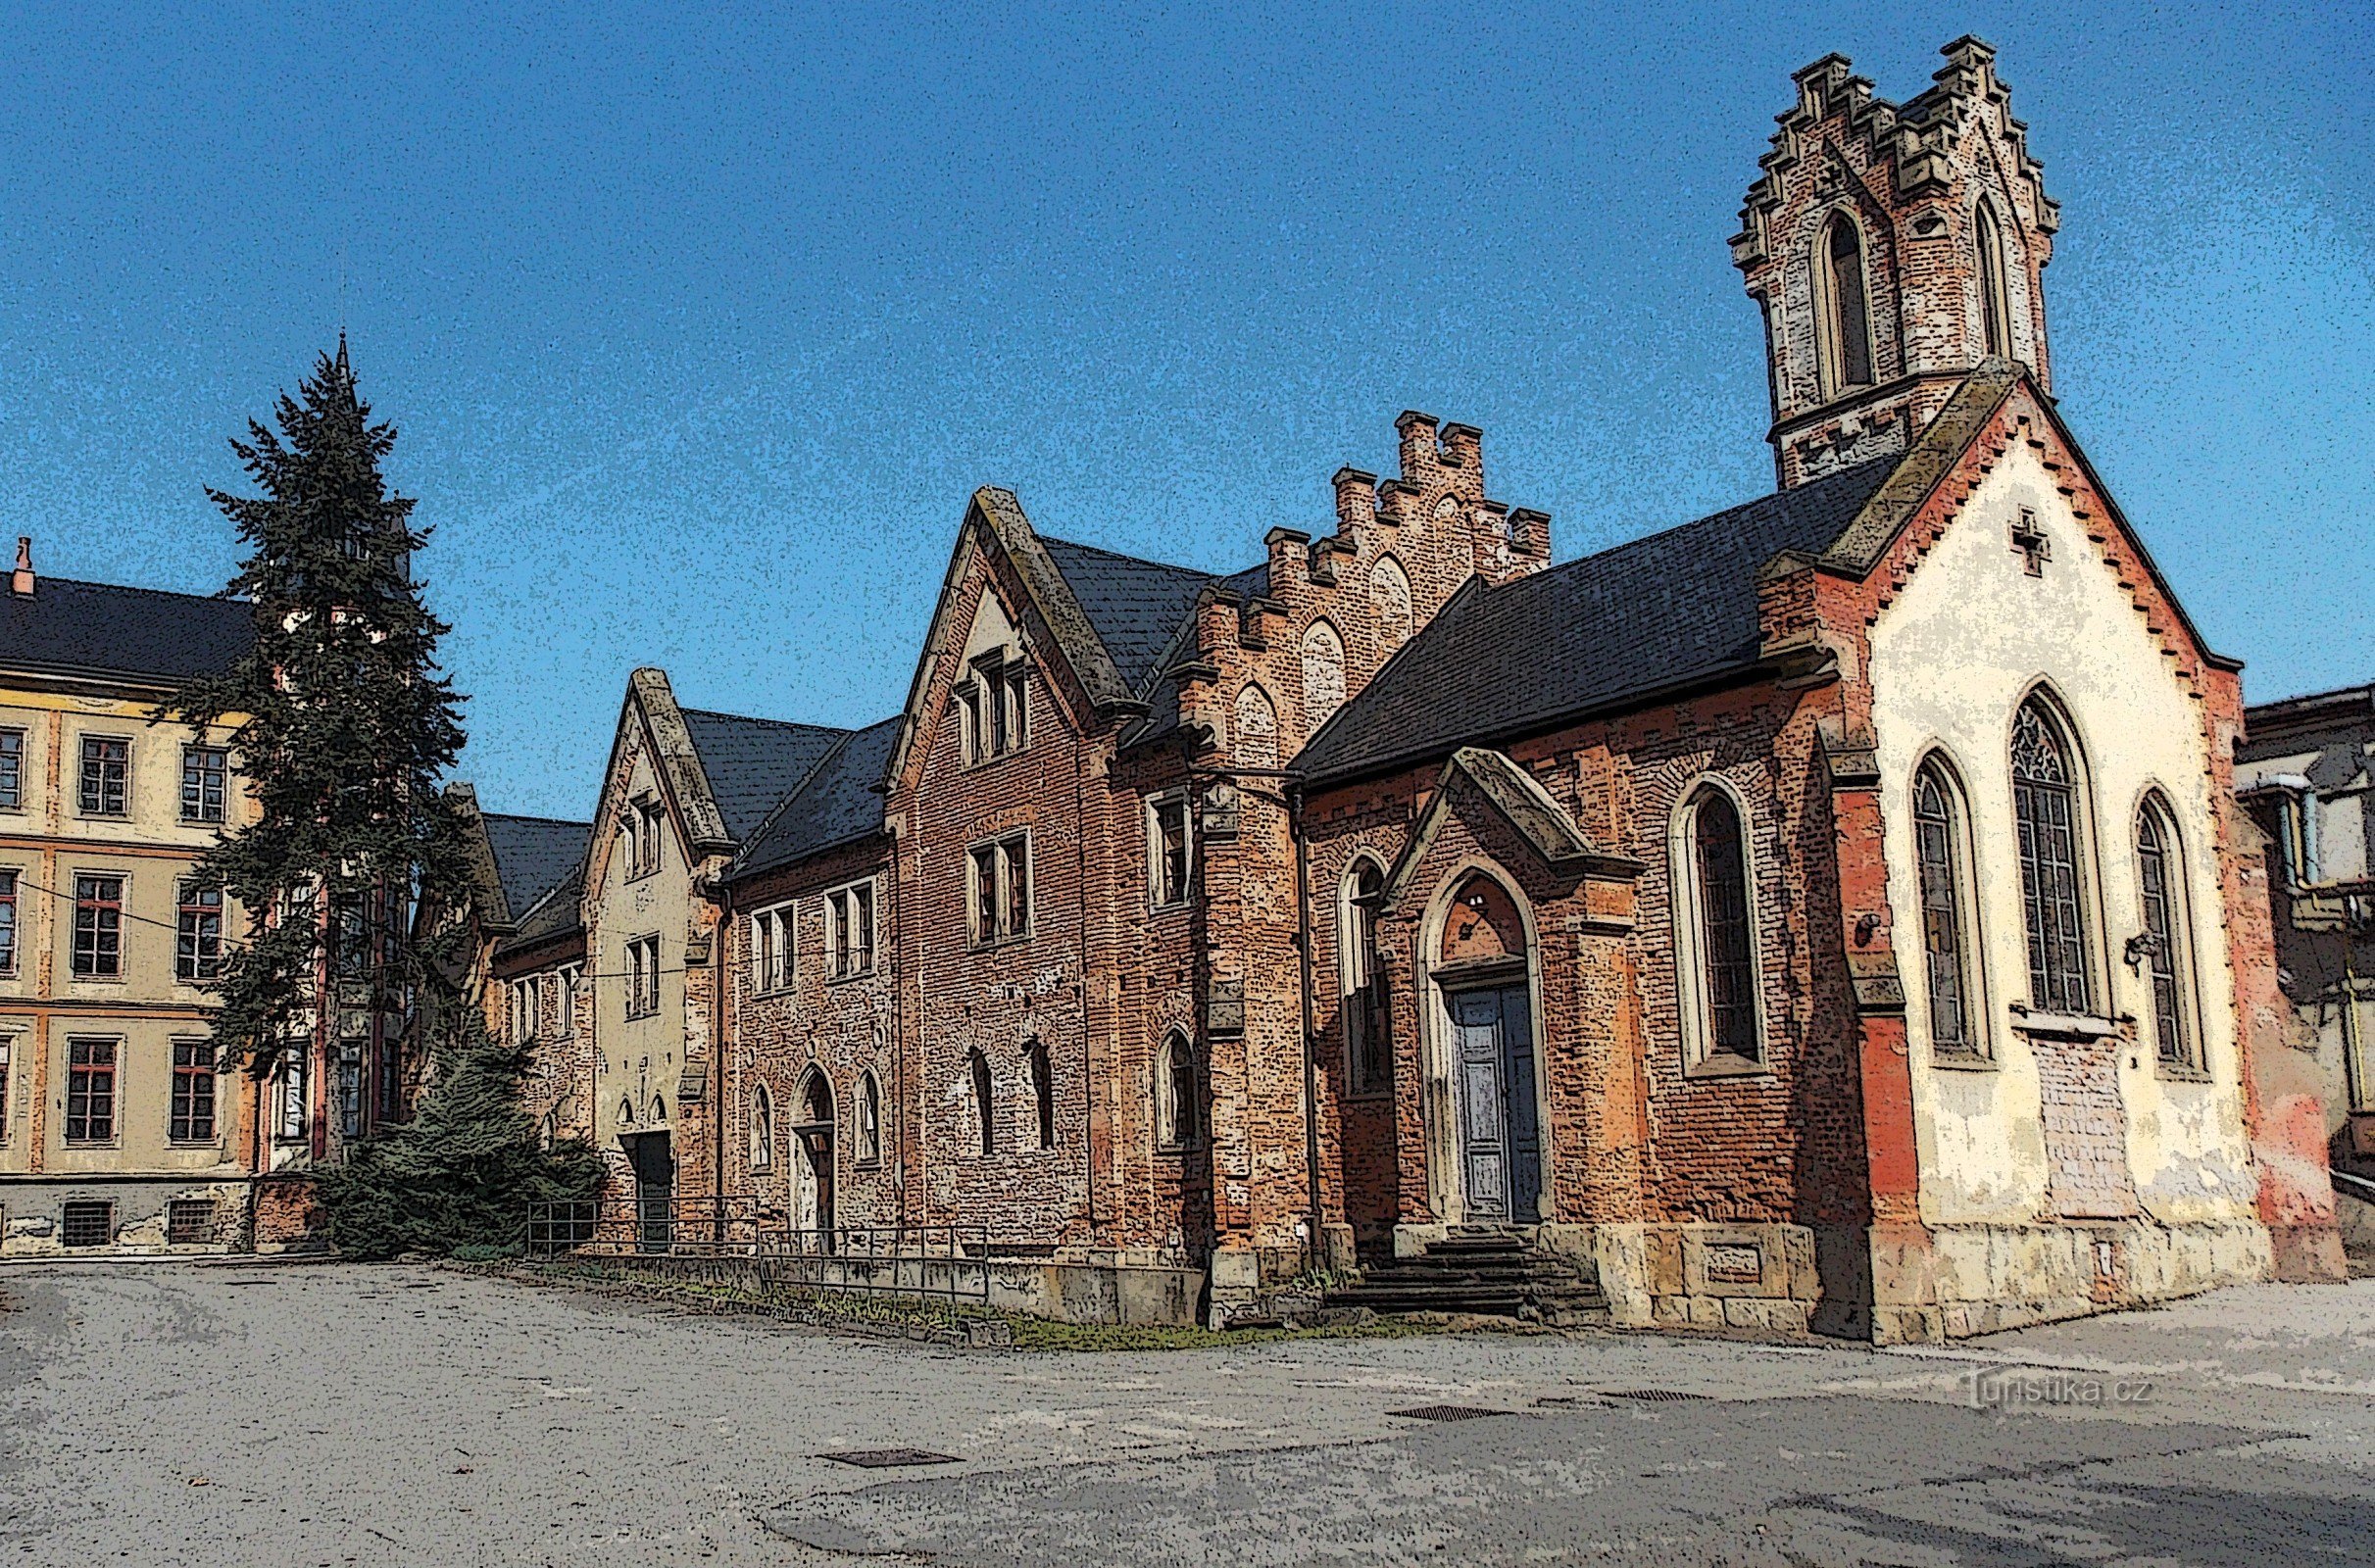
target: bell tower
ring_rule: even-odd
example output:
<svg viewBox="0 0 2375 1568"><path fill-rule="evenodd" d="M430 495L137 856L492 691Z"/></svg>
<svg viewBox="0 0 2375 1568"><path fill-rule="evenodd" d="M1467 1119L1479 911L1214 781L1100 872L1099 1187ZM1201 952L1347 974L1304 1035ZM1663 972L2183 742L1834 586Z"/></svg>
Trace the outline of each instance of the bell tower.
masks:
<svg viewBox="0 0 2375 1568"><path fill-rule="evenodd" d="M1765 322L1777 481L1785 488L1906 448L1968 372L1990 357L2018 361L2051 392L2042 280L2058 220L1986 43L1967 35L1946 46L1933 86L1902 106L1879 98L1844 56L1830 55L1795 73L1799 103L1784 116L1746 203L1731 252Z"/></svg>

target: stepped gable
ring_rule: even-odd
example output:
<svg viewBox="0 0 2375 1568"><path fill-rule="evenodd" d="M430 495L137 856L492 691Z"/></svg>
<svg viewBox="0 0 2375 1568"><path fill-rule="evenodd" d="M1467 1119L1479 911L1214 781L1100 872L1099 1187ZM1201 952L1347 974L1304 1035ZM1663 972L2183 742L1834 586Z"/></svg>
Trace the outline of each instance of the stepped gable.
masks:
<svg viewBox="0 0 2375 1568"><path fill-rule="evenodd" d="M1492 744L1658 692L1748 669L1757 659L1759 628L1757 581L1759 568L1785 551L1820 554L1852 524L1897 465L1881 459L1604 552L1494 586L1474 578L1314 736L1293 764L1310 785L1338 780L1442 756L1464 744Z"/></svg>

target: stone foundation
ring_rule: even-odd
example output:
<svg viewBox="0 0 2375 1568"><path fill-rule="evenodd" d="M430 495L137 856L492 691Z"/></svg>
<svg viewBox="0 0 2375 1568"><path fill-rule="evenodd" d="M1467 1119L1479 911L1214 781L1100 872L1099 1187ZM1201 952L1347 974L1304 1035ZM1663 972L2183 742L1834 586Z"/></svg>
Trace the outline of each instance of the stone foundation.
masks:
<svg viewBox="0 0 2375 1568"><path fill-rule="evenodd" d="M948 1300L1080 1325L1195 1326L1206 1280L1201 1270L1060 1261L914 1259L897 1262L851 1257L809 1260L802 1284L777 1284L784 1291L848 1288L853 1295L875 1294L929 1302ZM712 1285L764 1294L769 1289L753 1257L651 1254L586 1256L570 1254L554 1261L619 1276L670 1283ZM913 1293L866 1290L867 1286L908 1286ZM981 1291L981 1271L988 1271L986 1302Z"/></svg>
<svg viewBox="0 0 2375 1568"><path fill-rule="evenodd" d="M2142 1305L2271 1277L2274 1261L2269 1230L2255 1221L2206 1222L2175 1226L2133 1220L2032 1225L1948 1225L1929 1228L1927 1248L1891 1246L1874 1239L1872 1337L1876 1343L1932 1343Z"/></svg>
<svg viewBox="0 0 2375 1568"><path fill-rule="evenodd" d="M249 1187L246 1181L194 1181L176 1178L97 1180L70 1177L45 1180L12 1180L0 1185L0 1257L207 1254L245 1250L249 1223ZM107 1243L96 1246L67 1247L64 1220L68 1203L109 1204ZM204 1239L175 1241L169 1232L174 1202L211 1202Z"/></svg>

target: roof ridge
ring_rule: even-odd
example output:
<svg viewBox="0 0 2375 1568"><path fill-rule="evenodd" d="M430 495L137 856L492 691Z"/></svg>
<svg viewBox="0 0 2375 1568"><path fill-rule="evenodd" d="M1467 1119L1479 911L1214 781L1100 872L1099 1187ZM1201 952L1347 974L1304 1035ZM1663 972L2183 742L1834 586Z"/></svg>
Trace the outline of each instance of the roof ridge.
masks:
<svg viewBox="0 0 2375 1568"><path fill-rule="evenodd" d="M679 705L678 712L688 717L722 718L742 722L790 729L814 730L845 735L854 732L843 726L811 721L772 718L720 710L687 708Z"/></svg>
<svg viewBox="0 0 2375 1568"><path fill-rule="evenodd" d="M861 731L848 729L773 807L769 808L737 848L733 862L738 865L745 859L751 847L763 842L770 829L851 745Z"/></svg>
<svg viewBox="0 0 2375 1568"><path fill-rule="evenodd" d="M481 809L479 814L482 819L500 818L506 820L543 823L560 826L591 828L591 821L514 812L492 811Z"/></svg>
<svg viewBox="0 0 2375 1568"><path fill-rule="evenodd" d="M98 588L116 592L139 594L184 600L196 603L220 603L252 608L253 601L223 592L200 594L179 590L74 578L61 575L38 573L36 577L36 594L40 585Z"/></svg>
<svg viewBox="0 0 2375 1568"><path fill-rule="evenodd" d="M1113 560L1215 579L1234 574L1230 572L1216 572L1208 569L1127 553L1043 533L1037 535L1043 545L1054 544L1102 556Z"/></svg>

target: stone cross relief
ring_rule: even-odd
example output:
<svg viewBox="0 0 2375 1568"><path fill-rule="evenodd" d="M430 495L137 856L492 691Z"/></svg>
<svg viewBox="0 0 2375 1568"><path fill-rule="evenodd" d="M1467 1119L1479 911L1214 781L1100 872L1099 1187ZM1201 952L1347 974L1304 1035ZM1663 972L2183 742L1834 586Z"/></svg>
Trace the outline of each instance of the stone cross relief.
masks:
<svg viewBox="0 0 2375 1568"><path fill-rule="evenodd" d="M2010 530L2010 547L2023 556L2026 572L2032 576L2042 576L2044 564L2051 559L2050 539L2037 525L2035 514L2030 509L2022 508Z"/></svg>

